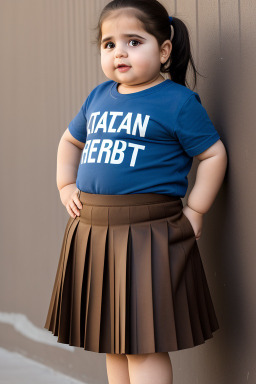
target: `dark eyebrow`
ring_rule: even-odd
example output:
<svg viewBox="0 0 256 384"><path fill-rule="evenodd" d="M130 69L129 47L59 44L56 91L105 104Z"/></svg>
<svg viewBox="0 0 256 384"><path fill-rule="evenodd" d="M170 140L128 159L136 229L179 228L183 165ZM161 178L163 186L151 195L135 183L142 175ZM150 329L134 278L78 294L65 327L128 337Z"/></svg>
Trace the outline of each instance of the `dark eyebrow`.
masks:
<svg viewBox="0 0 256 384"><path fill-rule="evenodd" d="M139 35L135 34L124 34L121 36L126 37L136 37L141 39L146 40L146 39ZM109 37L107 37L102 40L101 43L103 43L108 40L110 40L114 37L111 36Z"/></svg>

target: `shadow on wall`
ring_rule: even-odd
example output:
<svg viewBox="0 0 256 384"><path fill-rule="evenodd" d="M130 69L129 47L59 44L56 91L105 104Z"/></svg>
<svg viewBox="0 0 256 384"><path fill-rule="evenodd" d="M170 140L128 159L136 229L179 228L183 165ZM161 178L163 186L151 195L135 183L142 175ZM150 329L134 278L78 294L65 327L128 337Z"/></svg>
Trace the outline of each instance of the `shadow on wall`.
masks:
<svg viewBox="0 0 256 384"><path fill-rule="evenodd" d="M252 270L256 269L255 250L253 228L256 215L254 205L255 183L252 179L255 149L248 152L248 148L255 142L253 122L250 126L250 114L246 112L248 105L248 99L253 100L253 98L247 95L253 88L251 81L253 74L248 71L248 62L242 62L239 42L232 44L234 37L229 30L225 30L225 41L222 46L223 57L212 60L209 56L209 61L206 65L210 78L207 93L207 99L211 107L212 120L226 148L228 156L228 166L223 184L215 201L205 220L209 225L204 245L211 264L210 271L216 271L215 275L216 279L211 285L217 290L215 307L220 326L216 339L217 345L215 358L216 369L220 370L219 375L219 384L230 382L239 384L256 378L253 356L255 356L255 342L252 337L256 330L256 318L254 310L255 286ZM218 51L217 45L212 51ZM213 46L219 41L212 42Z"/></svg>

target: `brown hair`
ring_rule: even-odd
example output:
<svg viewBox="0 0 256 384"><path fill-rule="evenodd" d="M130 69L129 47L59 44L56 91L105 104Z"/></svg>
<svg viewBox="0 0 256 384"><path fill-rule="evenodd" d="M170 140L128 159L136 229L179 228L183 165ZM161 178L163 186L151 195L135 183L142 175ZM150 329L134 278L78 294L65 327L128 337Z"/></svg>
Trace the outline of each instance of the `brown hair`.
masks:
<svg viewBox="0 0 256 384"><path fill-rule="evenodd" d="M96 28L97 32L96 43L100 50L102 35L101 27L103 22L113 11L125 8L134 8L133 15L139 20L140 20L146 32L147 32L155 37L160 47L165 40L170 39L171 31L168 12L163 5L156 0L113 0L104 7L100 15ZM161 64L160 71L169 75L173 81L182 85L187 86L186 73L190 63L194 77L194 88L196 85L197 77L197 73L200 75L195 66L192 55L188 30L183 21L176 17L173 17L172 24L174 31L174 36L172 40L172 51L166 63Z"/></svg>

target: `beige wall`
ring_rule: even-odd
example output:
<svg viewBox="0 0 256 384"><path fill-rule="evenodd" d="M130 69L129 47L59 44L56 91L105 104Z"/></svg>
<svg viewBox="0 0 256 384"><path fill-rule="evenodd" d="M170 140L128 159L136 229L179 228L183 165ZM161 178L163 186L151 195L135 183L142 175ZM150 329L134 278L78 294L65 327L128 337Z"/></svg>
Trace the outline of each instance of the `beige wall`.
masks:
<svg viewBox="0 0 256 384"><path fill-rule="evenodd" d="M63 235L68 215L60 201L56 185L56 156L59 139L89 93L98 83L106 80L101 70L96 46L90 43L94 38L93 29L100 11L107 1L99 0L0 0L0 77L1 132L0 149L1 184L0 293L0 346L24 354L81 380L94 383L107 383L105 356L79 349L65 349L61 346L50 345L53 336L41 332L45 320L54 279ZM169 13L181 18L186 22L190 31L194 58L199 70L207 78L200 78L197 90L228 151L229 165L224 183L211 209L205 217L203 234L199 244L221 329L205 344L192 349L171 353L175 384L239 384L256 382L256 309L255 206L256 183L255 176L256 144L255 123L255 72L256 44L255 31L256 3L252 0L172 0L165 2ZM194 180L196 163L189 177Z"/></svg>

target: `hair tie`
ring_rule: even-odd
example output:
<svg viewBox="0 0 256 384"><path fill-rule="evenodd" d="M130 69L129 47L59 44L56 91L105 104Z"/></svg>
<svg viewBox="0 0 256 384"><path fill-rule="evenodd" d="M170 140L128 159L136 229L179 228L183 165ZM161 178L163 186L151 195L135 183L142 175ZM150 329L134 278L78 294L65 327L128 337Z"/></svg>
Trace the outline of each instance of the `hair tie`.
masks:
<svg viewBox="0 0 256 384"><path fill-rule="evenodd" d="M174 35L174 29L172 24L173 18L172 16L169 16L169 21L171 30L171 34L170 39L172 42Z"/></svg>

